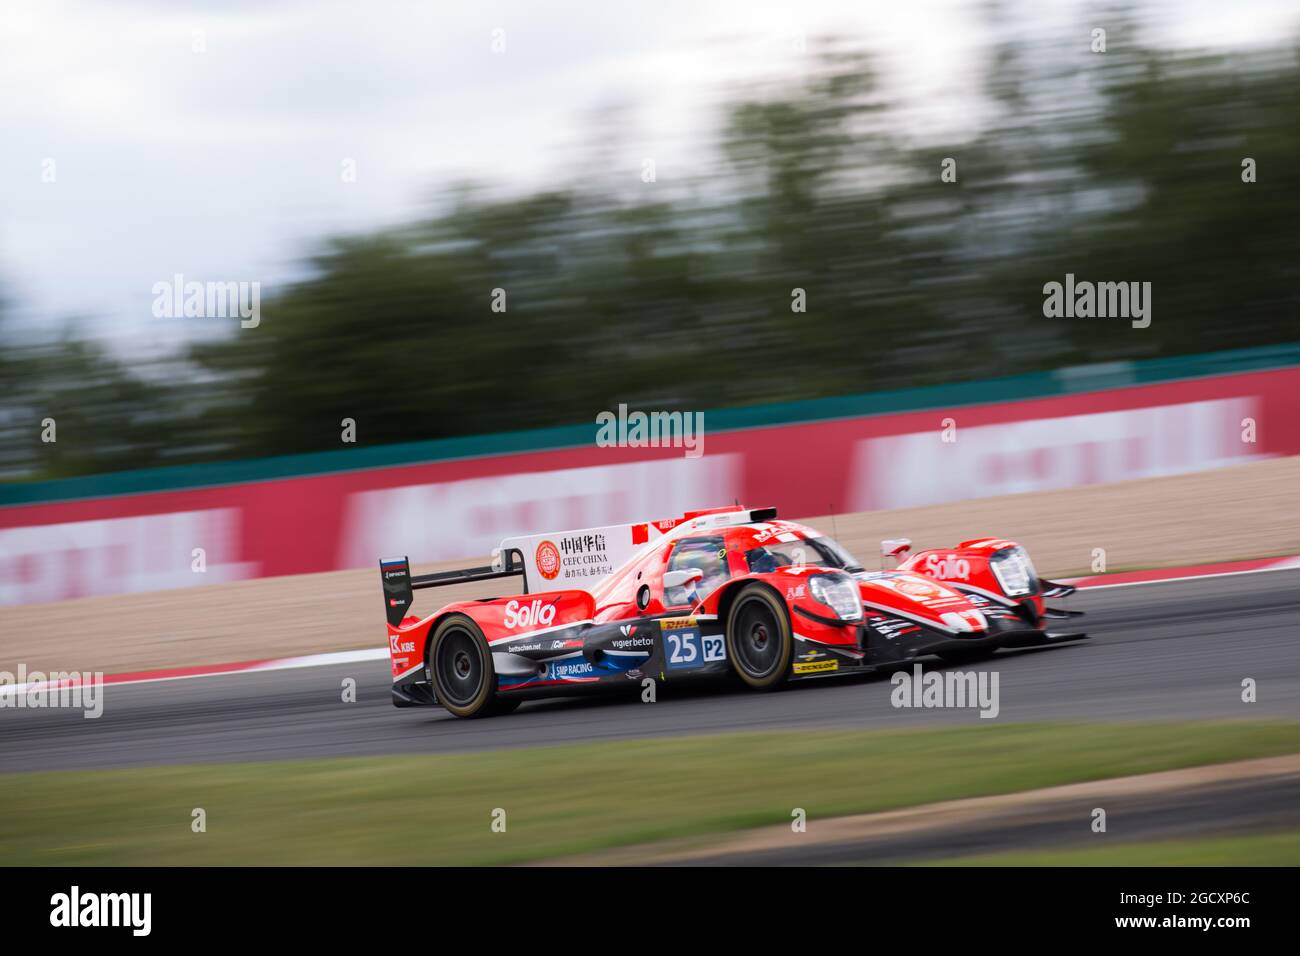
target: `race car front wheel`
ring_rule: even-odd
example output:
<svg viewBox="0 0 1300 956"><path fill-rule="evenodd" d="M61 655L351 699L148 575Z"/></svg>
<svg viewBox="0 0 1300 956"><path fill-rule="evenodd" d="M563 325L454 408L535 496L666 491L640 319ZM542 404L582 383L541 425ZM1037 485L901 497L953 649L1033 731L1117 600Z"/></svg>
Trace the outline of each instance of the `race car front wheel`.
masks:
<svg viewBox="0 0 1300 956"><path fill-rule="evenodd" d="M770 690L782 685L788 677L793 650L793 641L789 619L782 601L768 588L759 584L750 584L743 588L732 603L727 617L726 636L727 653L738 676L753 689Z"/></svg>
<svg viewBox="0 0 1300 956"><path fill-rule="evenodd" d="M430 642L428 654L428 663L438 701L455 716L468 718L488 716L513 710L517 702L500 701L495 692L496 678L490 651L480 629L471 619L462 615L451 615L438 625Z"/></svg>

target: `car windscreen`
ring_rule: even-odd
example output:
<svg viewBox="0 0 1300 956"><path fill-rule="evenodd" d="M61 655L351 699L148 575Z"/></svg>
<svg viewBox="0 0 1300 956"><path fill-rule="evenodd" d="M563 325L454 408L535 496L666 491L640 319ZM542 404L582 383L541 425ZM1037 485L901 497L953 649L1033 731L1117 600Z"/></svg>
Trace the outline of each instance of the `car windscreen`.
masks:
<svg viewBox="0 0 1300 956"><path fill-rule="evenodd" d="M750 570L759 573L769 572L781 567L811 565L841 569L853 572L862 570L860 563L838 543L827 537L799 539L787 542L773 541L747 551L745 557Z"/></svg>

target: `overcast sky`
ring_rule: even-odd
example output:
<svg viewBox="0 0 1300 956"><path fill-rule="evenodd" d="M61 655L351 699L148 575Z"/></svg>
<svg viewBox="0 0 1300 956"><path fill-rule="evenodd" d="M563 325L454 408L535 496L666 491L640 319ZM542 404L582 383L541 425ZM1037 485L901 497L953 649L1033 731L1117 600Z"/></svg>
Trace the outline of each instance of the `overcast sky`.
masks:
<svg viewBox="0 0 1300 956"><path fill-rule="evenodd" d="M152 285L177 273L199 280L260 280L264 297L295 274L312 241L333 232L360 230L413 217L440 187L466 177L520 188L567 181L569 167L589 150L593 117L602 109L618 106L630 128L617 148L635 178L641 156L654 156L661 179L703 160L700 150L729 83L800 71L798 39L829 32L855 36L884 57L885 80L909 105L909 117L929 135L969 136L980 115L970 101L990 34L980 6L960 0L694 0L543 2L536 0L368 0L349 4L292 0L103 0L99 2L3 0L0 36L0 285L26 324L50 324L73 314L88 318L90 331L138 343L171 341L183 327L151 318ZM1300 11L1294 0L1154 0L1152 34L1161 44L1220 48L1260 43L1295 33ZM1008 2L1019 30L1047 33L1076 30L1085 7L1073 0ZM340 176L346 160L355 160L356 182Z"/></svg>

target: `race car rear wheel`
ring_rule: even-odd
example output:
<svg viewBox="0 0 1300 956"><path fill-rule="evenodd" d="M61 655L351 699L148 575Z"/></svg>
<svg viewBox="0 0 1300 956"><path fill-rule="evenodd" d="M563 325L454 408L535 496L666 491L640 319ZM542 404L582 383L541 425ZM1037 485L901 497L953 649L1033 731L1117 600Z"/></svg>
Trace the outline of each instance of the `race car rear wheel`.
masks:
<svg viewBox="0 0 1300 956"><path fill-rule="evenodd" d="M462 615L452 615L441 622L435 630L429 645L428 664L438 701L455 716L468 718L486 716L511 710L514 706L502 707L501 703L511 703L517 706L517 702L500 702L495 694L496 677L490 651L480 629L471 619Z"/></svg>
<svg viewBox="0 0 1300 956"><path fill-rule="evenodd" d="M742 589L731 604L727 619L725 638L728 656L737 675L752 689L771 690L783 685L789 674L793 649L793 638L788 615L782 601L768 588L759 584L749 584Z"/></svg>

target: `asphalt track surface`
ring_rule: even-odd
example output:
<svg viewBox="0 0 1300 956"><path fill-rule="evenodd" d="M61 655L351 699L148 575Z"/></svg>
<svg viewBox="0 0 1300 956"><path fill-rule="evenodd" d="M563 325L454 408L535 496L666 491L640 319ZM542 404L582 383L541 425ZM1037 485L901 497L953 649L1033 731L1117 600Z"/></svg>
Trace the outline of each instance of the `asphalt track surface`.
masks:
<svg viewBox="0 0 1300 956"><path fill-rule="evenodd" d="M637 695L528 702L512 715L477 721L456 720L440 708L397 709L391 705L386 661L105 687L103 716L93 721L72 710L0 708L0 772L406 753L439 753L733 731L826 727L886 728L989 723L974 710L910 710L891 707L889 674L811 681L777 694L759 694L731 687L661 688L656 704L643 704ZM974 667L999 672L1001 721L1069 719L1300 718L1300 571L1280 571L1085 591L1061 603L1089 614L1081 622L1092 637L1090 641L1054 648L1007 652ZM1258 681L1258 703L1241 702L1241 682L1247 676ZM357 701L342 702L342 683L349 676L357 682Z"/></svg>

